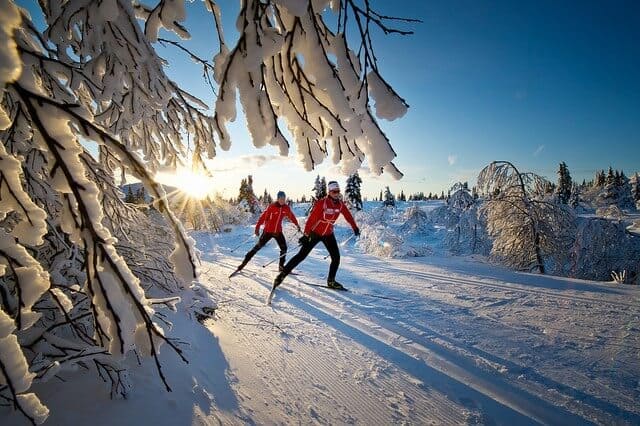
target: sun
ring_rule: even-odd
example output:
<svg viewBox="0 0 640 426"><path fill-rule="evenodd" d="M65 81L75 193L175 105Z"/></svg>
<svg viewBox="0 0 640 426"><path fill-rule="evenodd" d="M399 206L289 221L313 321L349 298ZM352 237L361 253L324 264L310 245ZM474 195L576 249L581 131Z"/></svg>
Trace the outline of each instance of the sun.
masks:
<svg viewBox="0 0 640 426"><path fill-rule="evenodd" d="M161 172L156 175L156 181L160 183L174 188L189 197L201 200L206 198L213 193L213 178L203 173L199 173L187 168L178 168L175 173Z"/></svg>

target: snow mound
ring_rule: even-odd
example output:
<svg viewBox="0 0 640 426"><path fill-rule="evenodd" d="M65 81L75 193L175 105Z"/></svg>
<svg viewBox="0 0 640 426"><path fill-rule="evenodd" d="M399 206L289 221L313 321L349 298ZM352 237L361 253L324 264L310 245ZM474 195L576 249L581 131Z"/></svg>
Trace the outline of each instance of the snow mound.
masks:
<svg viewBox="0 0 640 426"><path fill-rule="evenodd" d="M429 233L428 214L418 206L412 206L403 211L390 206L380 206L368 212L358 212L356 217L361 229L361 234L357 246L366 253L381 257L410 257L425 256L432 253L432 249L425 243L425 237Z"/></svg>

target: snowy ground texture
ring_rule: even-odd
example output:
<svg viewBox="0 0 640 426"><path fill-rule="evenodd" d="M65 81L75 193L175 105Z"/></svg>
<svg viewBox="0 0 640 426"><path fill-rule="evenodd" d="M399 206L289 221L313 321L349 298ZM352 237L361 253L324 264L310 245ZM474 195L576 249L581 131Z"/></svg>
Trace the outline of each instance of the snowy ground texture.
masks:
<svg viewBox="0 0 640 426"><path fill-rule="evenodd" d="M169 335L182 339L189 365L182 363L169 350L162 352L166 375L174 391L166 394L149 360L139 366L131 359L131 392L128 400L110 400L106 389L89 376L71 385L54 381L35 388L52 412L47 424L133 425L244 424L557 424L640 424L640 288L625 286L511 272L468 258L454 258L437 255L403 259L384 259L365 254L351 242L342 248L342 266L337 278L352 291L338 292L314 286L324 283L328 266L325 249L319 246L299 268L300 275L288 277L277 292L271 308L264 304L278 265L261 266L278 255L275 241L264 248L238 277L227 278L251 244L232 253L230 249L246 239L253 227L239 227L222 234L194 233L203 257L203 273L193 295L186 296L180 311L168 318L175 324ZM215 318L200 325L187 311L216 304ZM23 424L21 417L0 407L1 425ZM341 226L338 240L344 240L351 232ZM290 251L295 251L296 240L290 235Z"/></svg>

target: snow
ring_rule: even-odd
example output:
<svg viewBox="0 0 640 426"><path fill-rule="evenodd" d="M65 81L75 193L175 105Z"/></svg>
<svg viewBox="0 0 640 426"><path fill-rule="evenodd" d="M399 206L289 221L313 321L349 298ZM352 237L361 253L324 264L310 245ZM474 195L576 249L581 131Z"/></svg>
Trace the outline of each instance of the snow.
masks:
<svg viewBox="0 0 640 426"><path fill-rule="evenodd" d="M369 85L369 90L371 95L375 101L375 108L377 117L392 121L405 115L407 111L408 107L405 101L396 94L393 90L381 77L376 70L371 70L367 75L367 81Z"/></svg>
<svg viewBox="0 0 640 426"><path fill-rule="evenodd" d="M228 281L227 276L240 262L251 241L239 250L230 251L253 232L253 223L218 234L200 232L192 234L203 257L199 282L183 295L175 313L167 312L165 318L174 325L168 335L178 339L190 364L181 363L173 352L163 349L159 355L173 392L166 394L150 359L138 367L134 358L128 358L133 386L126 400L113 399L85 372L60 372L62 378L83 374L66 383L35 383L31 388L52 411L47 424L247 424L351 423L368 424L516 424L639 423L640 415L637 401L640 396L638 349L640 345L640 288L510 271L470 257L445 257L439 249L424 257L380 258L366 253L353 240L342 246L341 268L337 278L351 291L336 292L306 284L323 284L329 266L321 244L278 289L271 308L264 304L278 266L261 267L279 254L276 244L268 244L239 275ZM399 201L397 213L386 218L415 218L416 235L424 224L419 213ZM435 248L444 246L445 231L421 237ZM7 425L23 424L18 414L0 411ZM345 223L335 227L339 243L352 234ZM284 225L292 256L295 251L294 226ZM415 203L425 211L437 210L442 202ZM202 326L193 318L193 311L210 312ZM365 213L383 220L385 216L365 202ZM305 206L294 206L294 213L301 215ZM74 400L74 410L60 409Z"/></svg>

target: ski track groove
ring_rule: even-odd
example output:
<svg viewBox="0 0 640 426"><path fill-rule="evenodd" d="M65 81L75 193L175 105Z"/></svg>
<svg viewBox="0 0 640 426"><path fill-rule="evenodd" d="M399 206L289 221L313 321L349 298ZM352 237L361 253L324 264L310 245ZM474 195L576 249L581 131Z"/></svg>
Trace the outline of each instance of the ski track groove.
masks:
<svg viewBox="0 0 640 426"><path fill-rule="evenodd" d="M311 371L315 372L313 379L317 382L328 384L335 383L341 383L339 387L332 386L332 393L336 395L338 400L348 400L353 394L353 388L344 385L345 378L337 377L328 373L326 368L318 368L318 362L312 362L305 365ZM395 417L386 417L384 411L381 411L379 407L389 402L384 400L373 401L366 399L364 404L358 404L355 410L351 409L359 419L381 420L386 419L385 423L392 421ZM311 360L315 360L318 356L317 352L302 346L293 350L300 353L303 359ZM422 407L418 406L418 412L423 413L434 412L437 407L429 406ZM415 401L423 399L423 395L417 394L413 392L409 392L408 397ZM285 392L284 395L292 394L293 389L286 389L282 388L274 390L277 392ZM443 420L448 423L459 423L461 419L452 417ZM394 389L400 389L404 388L394 381L390 384L395 384ZM292 376L297 377L301 375L299 371L293 371ZM279 379L285 380L286 376L280 375ZM342 411L347 411L346 407L342 407ZM420 421L426 421L426 418L421 418ZM280 350L276 348L276 354ZM260 350L264 349L261 345ZM334 407L338 404L332 404ZM270 352L270 356L274 352ZM343 416L342 420L346 420Z"/></svg>
<svg viewBox="0 0 640 426"><path fill-rule="evenodd" d="M622 301L613 302L605 300L577 295L569 295L559 294L555 292L539 289L523 288L523 285L515 283L511 284L501 284L497 282L487 282L467 279L460 277L453 277L441 275L440 274L407 269L401 273L418 278L424 278L431 281L455 285L459 284L478 287L486 287L504 291L526 293L539 297L544 296L554 299L562 299L574 302L579 301L590 304L606 304L613 305L617 307L624 306L631 308L638 308L638 303L629 303ZM568 289L568 291L580 291L573 289ZM390 273L388 271L384 271L385 275Z"/></svg>
<svg viewBox="0 0 640 426"><path fill-rule="evenodd" d="M387 320L378 317L376 324L376 319L368 317L363 312L358 315L354 315L350 318L342 318L368 334L374 335L385 343L391 344L409 355L417 355L410 348L416 349L417 345L421 345L417 352L428 359L432 352L424 345L425 339L415 336L406 336ZM543 412L539 412L523 398L518 401L512 401L513 396L502 393L498 390L488 381L479 384L475 382L479 379L472 373L467 373L460 371L452 375L455 370L460 370L456 364L450 362L445 358L435 355L445 367L440 370L452 378L468 385L473 382L475 389L511 408L533 417L542 422L546 419L551 419L552 424L563 418L550 416ZM312 303L316 302L325 310L330 312L334 309L324 296L321 296L322 302L315 298ZM383 325L383 330L393 334L390 336L380 335L380 330L376 330L366 323ZM389 337L396 339L400 343L389 342ZM449 351L444 346L442 350ZM403 343L403 339L408 340Z"/></svg>
<svg viewBox="0 0 640 426"><path fill-rule="evenodd" d="M414 380L390 378L384 389L393 388L394 392L385 392L386 395L384 399L366 403L361 410L357 410L359 422L365 419L364 424L387 424L391 422L402 420L402 416L395 416L387 417L378 407L382 405L388 406L390 395L402 393L414 403L404 409L414 414L413 418L423 424L431 423L442 424L461 424L465 422L462 408L445 397L428 388L422 389L416 387ZM293 315L301 309L281 300L283 294L277 294L287 290L279 288L273 305L278 304L278 311L289 313ZM354 386L348 386L341 385L337 391L340 399L353 397ZM333 377L329 378L324 374L314 378L315 380L324 379L324 383L340 382ZM313 356L317 356L317 352L304 349L305 359L313 359ZM262 287L268 288L268 280L261 273L258 278ZM315 365L307 365L311 371L318 371ZM298 291L297 297L304 296L304 292ZM312 291L321 295L322 291L313 289ZM310 315L303 310L303 315ZM407 373L402 373L398 376L403 376ZM244 279L253 281L249 277ZM386 417L388 421L381 421ZM411 383L414 386L406 386ZM293 313L289 312L293 308Z"/></svg>

